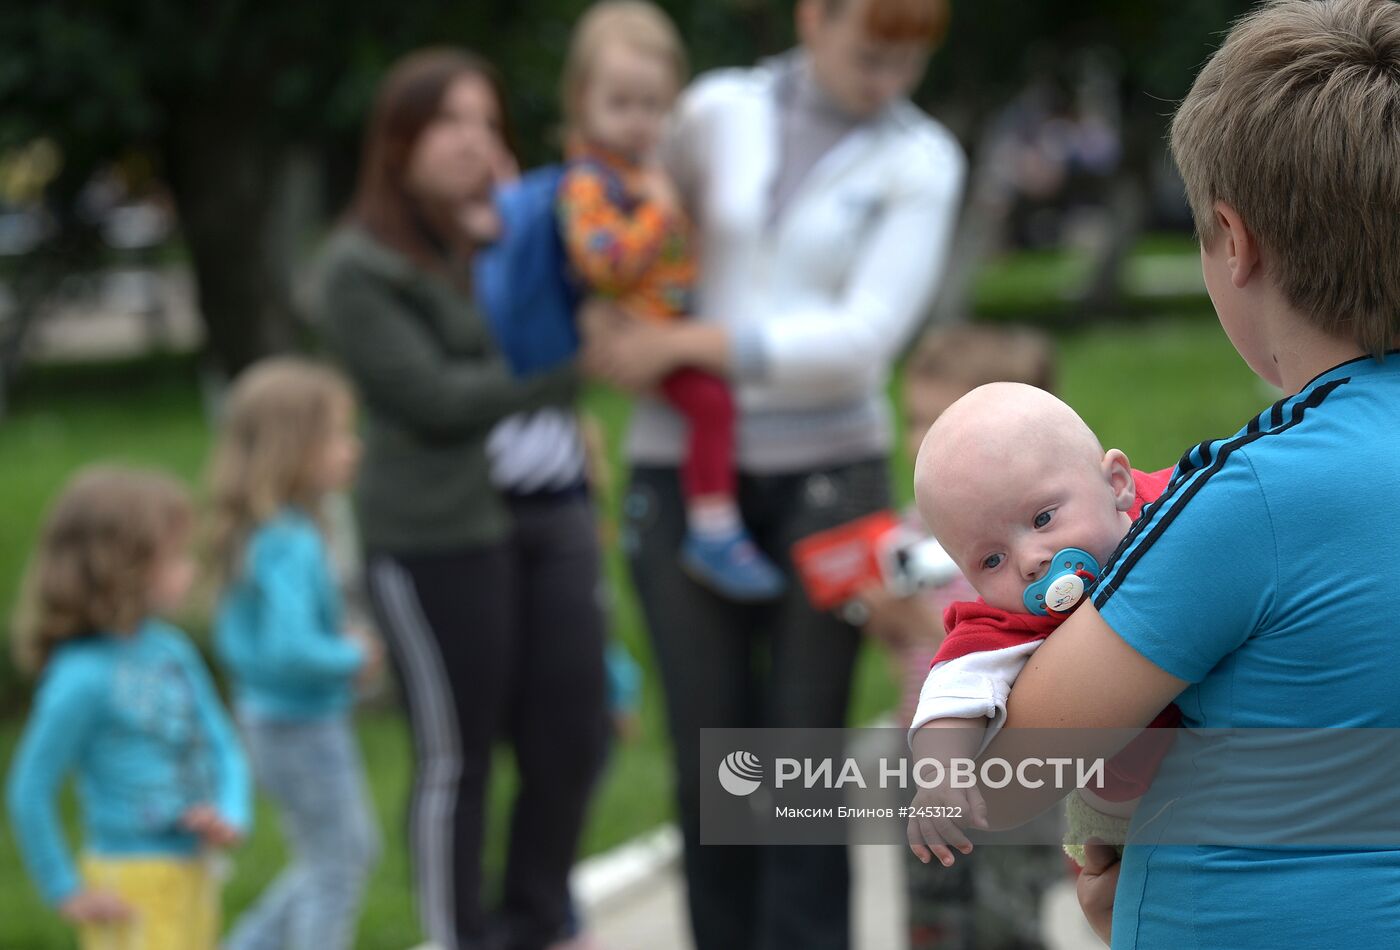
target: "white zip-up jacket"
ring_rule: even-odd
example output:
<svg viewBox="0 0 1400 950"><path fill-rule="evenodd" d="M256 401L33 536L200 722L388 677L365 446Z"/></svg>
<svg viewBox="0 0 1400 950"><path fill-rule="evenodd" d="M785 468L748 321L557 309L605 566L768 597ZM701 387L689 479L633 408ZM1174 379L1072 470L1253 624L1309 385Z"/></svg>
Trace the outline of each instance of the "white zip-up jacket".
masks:
<svg viewBox="0 0 1400 950"><path fill-rule="evenodd" d="M889 369L930 307L944 264L961 198L966 163L958 142L944 127L903 98L859 125L817 161L775 221L769 212L772 183L779 166L779 81L793 60L786 56L749 69L720 70L697 79L679 101L667 159L697 223L700 261L696 319L720 322L731 329L734 349L734 381L739 407L738 466L752 473L794 472L887 455L893 439L884 392ZM644 399L634 415L628 450L635 463L675 465L683 455L684 422L664 403Z"/></svg>

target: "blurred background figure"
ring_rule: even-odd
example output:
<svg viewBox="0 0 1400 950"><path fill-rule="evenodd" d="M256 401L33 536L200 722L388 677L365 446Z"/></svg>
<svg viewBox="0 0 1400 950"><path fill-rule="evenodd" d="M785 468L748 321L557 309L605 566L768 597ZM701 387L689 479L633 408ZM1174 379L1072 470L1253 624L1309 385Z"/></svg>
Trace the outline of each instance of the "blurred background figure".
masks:
<svg viewBox="0 0 1400 950"><path fill-rule="evenodd" d="M496 440L497 478L502 447L496 424L515 412L549 407L568 410L577 389L576 373L567 365L518 381L496 351L469 288L469 267L479 236L462 223L495 183L500 153L506 149L504 103L495 71L472 54L437 48L412 54L398 63L381 86L367 136L361 178L344 224L332 238L321 265L320 324L361 395L366 415L366 459L356 489L371 603L400 675L416 742L416 770L408 827L423 930L439 947L538 950L569 934L568 876L606 739L602 620L597 595L599 565L581 445L544 445L546 458L564 453L566 479L529 490L495 482L487 437ZM490 911L482 860L492 748L501 737L511 744L519 777L500 905ZM527 440L533 430L524 425L514 435Z"/></svg>
<svg viewBox="0 0 1400 950"><path fill-rule="evenodd" d="M27 571L24 598L15 619L15 656L40 679L37 698L8 775L5 801L33 884L67 925L77 928L83 950L115 946L137 950L215 950L221 925L222 850L241 841L251 826L251 781L243 752L204 662L183 632L166 621L190 593L196 570L190 552L195 516L184 487L164 473L95 465L72 478L51 507ZM71 772L82 790L83 852L76 861L62 829L58 797Z"/></svg>
<svg viewBox="0 0 1400 950"><path fill-rule="evenodd" d="M277 806L279 822L292 853L289 863L236 925L228 942L229 950L273 950L280 947L352 948L363 894L378 852L378 834L351 714L357 691L368 691L383 671L383 645L346 614L330 552L323 513L328 497L352 484L362 449L355 429L357 412L348 381L327 367L291 357L271 357L241 373L231 392L210 459L214 572L221 586L213 639L230 686L235 712L258 782Z"/></svg>
<svg viewBox="0 0 1400 950"><path fill-rule="evenodd" d="M593 6L576 29L565 68L564 110L568 118L570 164L559 186L559 218L570 269L583 283L582 291L613 301L624 317L667 323L690 316L696 302L696 256L691 225L676 186L658 154L667 119L687 77L686 53L674 26L659 8L634 0L612 0ZM773 601L784 589L783 575L757 546L743 521L736 497L734 401L726 381L715 373L682 363L659 381L660 392L684 420L686 445L681 467L687 529L677 553L686 572L714 593L739 602Z"/></svg>
<svg viewBox="0 0 1400 950"><path fill-rule="evenodd" d="M681 98L663 158L698 229L700 268L692 320L665 324L624 321L588 340L585 358L603 380L646 394L683 365L726 377L738 394L738 498L742 519L765 558L792 574L790 548L798 539L888 507L892 432L884 391L890 368L932 301L961 200L964 154L950 133L907 101L946 27L948 11L942 0L803 0L797 7L798 48L754 68L701 75ZM625 548L656 653L673 745L691 924L699 950L747 947L844 948L850 942L849 865L844 847L702 847L699 808L699 730L717 727L839 727L845 723L859 639L857 628L811 606L802 587L792 583L773 603L740 603L717 597L674 558L691 524L682 474L684 423L671 408L647 397L632 418L627 449L633 468L625 504Z"/></svg>

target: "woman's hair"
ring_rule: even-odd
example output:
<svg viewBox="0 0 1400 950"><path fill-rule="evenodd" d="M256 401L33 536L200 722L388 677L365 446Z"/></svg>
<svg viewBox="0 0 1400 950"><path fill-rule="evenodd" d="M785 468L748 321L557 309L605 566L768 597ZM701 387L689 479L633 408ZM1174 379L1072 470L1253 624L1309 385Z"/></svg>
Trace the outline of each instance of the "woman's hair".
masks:
<svg viewBox="0 0 1400 950"><path fill-rule="evenodd" d="M313 465L331 435L337 405L354 405L350 387L337 370L299 358L275 357L261 361L243 372L235 382L225 403L208 475L211 497L210 553L215 580L222 584L239 574L238 564L248 537L259 524L275 515L287 505L298 505L314 515L321 499Z"/></svg>
<svg viewBox="0 0 1400 950"><path fill-rule="evenodd" d="M380 84L366 130L356 187L347 218L370 232L376 239L429 270L442 270L442 256L423 229L424 216L408 188L407 180L413 153L425 128L439 115L446 92L458 79L476 78L487 84L496 101L503 145L514 155L514 138L507 116L503 86L495 69L485 59L465 50L444 47L419 50L400 59Z"/></svg>
<svg viewBox="0 0 1400 950"><path fill-rule="evenodd" d="M149 612L154 569L183 539L193 524L193 511L186 490L176 479L160 473L112 466L97 466L84 469L71 478L48 512L28 564L13 625L12 651L19 668L37 674L60 644L73 639L104 632L132 634Z"/></svg>
<svg viewBox="0 0 1400 950"><path fill-rule="evenodd" d="M561 88L562 106L567 126L575 130L579 121L580 102L602 49L609 43L618 43L664 61L672 71L678 91L684 83L689 71L687 54L681 37L673 22L661 8L644 0L603 0L589 8L574 27L562 75Z"/></svg>
<svg viewBox="0 0 1400 950"><path fill-rule="evenodd" d="M895 43L910 42L925 42L931 45L941 42L947 31L951 13L948 0L865 0L862 11L862 25L869 36L879 41ZM839 13L853 0L823 0L828 15Z"/></svg>

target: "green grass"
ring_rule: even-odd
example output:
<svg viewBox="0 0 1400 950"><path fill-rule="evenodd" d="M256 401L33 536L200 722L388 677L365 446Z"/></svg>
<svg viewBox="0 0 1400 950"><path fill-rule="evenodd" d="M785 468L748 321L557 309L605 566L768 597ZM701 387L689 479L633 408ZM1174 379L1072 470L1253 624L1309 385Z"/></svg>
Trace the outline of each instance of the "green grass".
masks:
<svg viewBox="0 0 1400 950"><path fill-rule="evenodd" d="M1072 329L1101 314L1087 312L1079 297L1092 274L1093 262L1086 253L1072 248L1056 247L1021 252L989 260L980 268L973 285L973 305L980 318L1000 322L1027 322L1060 329ZM1209 307L1203 307L1204 287L1200 272L1198 244L1185 234L1148 234L1137 241L1121 274L1122 296L1114 308L1120 313L1153 316L1179 316L1188 311L1209 319Z"/></svg>
<svg viewBox="0 0 1400 950"><path fill-rule="evenodd" d="M206 448L207 430L199 405L197 376L190 362L155 359L116 366L34 371L23 378L7 415L0 419L0 608L8 613L41 512L58 486L77 468L98 459L159 466L190 479L197 474Z"/></svg>
<svg viewBox="0 0 1400 950"><path fill-rule="evenodd" d="M7 617L25 552L31 544L44 503L74 469L92 460L110 458L163 467L192 480L198 477L208 438L193 367L181 361L155 361L127 367L35 372L16 395L10 416L0 422L0 608ZM1186 448L1205 437L1228 435L1273 398L1240 361L1201 300L1189 308L1146 321L1064 332L1059 338L1061 392L1108 444L1125 450L1138 468L1156 469L1173 463ZM606 563L614 594L612 629L647 669L642 708L643 733L635 742L618 745L594 804L583 842L583 853L597 853L670 818L671 798L661 699L646 638L616 550ZM404 720L395 710L362 714L359 727L386 846L366 903L359 946L387 950L410 946L417 940L403 832L411 756ZM43 907L23 874L8 826L0 830L0 947L45 950L72 946L68 930ZM237 855L236 875L227 888L225 906L230 918L246 907L284 859L275 820L264 805L254 834ZM860 658L851 722L866 722L891 706L896 695L882 654L871 647ZM502 754L493 777L487 864L493 876L499 871L513 780L508 754ZM612 393L593 392L587 406L603 421L614 457L627 411L626 401ZM0 772L6 768L21 724L13 717L0 722ZM908 460L901 457L895 463L895 492L902 501L910 496ZM0 702L14 708L21 689L0 670ZM1040 287L1045 263L1032 257L1023 268L1028 285ZM1013 263L1002 265L1001 279L1014 281L1019 272ZM604 512L615 523L617 497L607 497Z"/></svg>

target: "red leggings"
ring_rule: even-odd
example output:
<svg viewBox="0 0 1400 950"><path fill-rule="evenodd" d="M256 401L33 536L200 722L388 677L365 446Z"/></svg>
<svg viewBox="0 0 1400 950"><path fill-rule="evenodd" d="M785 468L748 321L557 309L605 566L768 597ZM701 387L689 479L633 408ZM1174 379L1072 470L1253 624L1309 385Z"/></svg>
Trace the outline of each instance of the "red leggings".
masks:
<svg viewBox="0 0 1400 950"><path fill-rule="evenodd" d="M681 470L682 489L687 498L705 495L734 495L736 490L734 467L734 402L727 382L716 375L692 368L683 368L664 378L661 388L669 403L685 417L688 425L688 436L685 456Z"/></svg>

